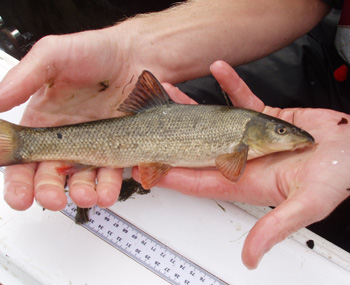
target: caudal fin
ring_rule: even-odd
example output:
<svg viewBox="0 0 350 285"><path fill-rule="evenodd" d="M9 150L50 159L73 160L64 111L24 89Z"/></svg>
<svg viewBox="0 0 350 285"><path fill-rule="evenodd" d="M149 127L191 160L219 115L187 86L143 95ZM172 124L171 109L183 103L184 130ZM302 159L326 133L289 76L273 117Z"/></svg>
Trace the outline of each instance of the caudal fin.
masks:
<svg viewBox="0 0 350 285"><path fill-rule="evenodd" d="M4 166L14 164L16 163L16 160L14 156L15 150L17 147L17 133L19 126L10 123L2 120L0 120L0 166Z"/></svg>

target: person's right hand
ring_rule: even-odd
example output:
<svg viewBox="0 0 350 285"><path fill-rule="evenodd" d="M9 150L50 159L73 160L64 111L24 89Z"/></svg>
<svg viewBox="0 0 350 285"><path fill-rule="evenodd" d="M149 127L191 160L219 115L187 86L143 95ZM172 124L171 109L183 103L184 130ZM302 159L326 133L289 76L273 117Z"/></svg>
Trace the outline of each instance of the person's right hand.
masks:
<svg viewBox="0 0 350 285"><path fill-rule="evenodd" d="M26 101L32 96L21 121L22 125L37 127L69 124L106 118L121 115L117 110L119 105L131 91L138 76L144 67L140 63L135 61L136 57L132 53L128 40L116 42L124 36L119 33L117 38L115 27L102 30L83 32L78 34L59 36L51 36L41 39L17 66L10 70L0 85L0 111L6 111ZM60 166L60 162L43 162L11 166L6 168L5 177L4 198L11 207L18 210L24 210L31 206L34 197L40 205L47 209L58 210L65 208L66 198L64 188L66 177L58 174L56 168ZM121 183L122 169L101 168L97 170L84 170L73 175L69 180L70 195L75 203L81 207L90 207L97 204L103 207L107 207L113 204L118 197ZM96 177L99 183L95 184Z"/></svg>
<svg viewBox="0 0 350 285"><path fill-rule="evenodd" d="M231 66L219 60L211 65L212 73L222 88L229 96L234 106L253 110L288 121L309 132L315 139L316 145L312 148L293 152L289 151L271 154L254 159L247 162L243 175L237 183L233 183L226 179L217 169L172 168L157 186L176 190L182 193L192 196L231 201L235 201L262 206L274 206L275 208L259 220L252 228L246 238L242 253L242 259L245 265L251 269L256 268L264 254L279 242L300 229L325 218L342 202L350 196L350 179L349 175L350 163L350 115L328 109L304 108L291 108L281 109L267 106L257 97L252 92ZM172 98L180 98L185 95L179 90L170 85L165 85L166 89ZM134 168L133 175L136 180L140 180L138 168Z"/></svg>

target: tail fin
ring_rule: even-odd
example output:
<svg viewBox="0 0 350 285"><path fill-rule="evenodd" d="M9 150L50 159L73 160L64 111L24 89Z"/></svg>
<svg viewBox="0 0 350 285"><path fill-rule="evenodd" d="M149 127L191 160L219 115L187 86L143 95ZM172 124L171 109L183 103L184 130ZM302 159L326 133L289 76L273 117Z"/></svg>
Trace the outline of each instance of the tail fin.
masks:
<svg viewBox="0 0 350 285"><path fill-rule="evenodd" d="M18 126L2 120L0 120L0 166L4 166L14 164L16 163L16 160L14 156L16 148L17 148L17 132L20 127Z"/></svg>

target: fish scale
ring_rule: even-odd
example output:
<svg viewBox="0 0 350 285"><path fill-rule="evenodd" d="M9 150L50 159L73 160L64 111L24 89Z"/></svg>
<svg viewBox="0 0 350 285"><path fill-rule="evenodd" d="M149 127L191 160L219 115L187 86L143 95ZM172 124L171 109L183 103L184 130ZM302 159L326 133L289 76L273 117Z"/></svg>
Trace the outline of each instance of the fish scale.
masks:
<svg viewBox="0 0 350 285"><path fill-rule="evenodd" d="M233 110L229 108L226 112L222 110L227 108L220 106L207 106L177 105L172 105L153 109L137 115L99 121L77 125L52 128L44 128L24 129L19 132L19 140L22 147L19 155L24 161L34 160L38 161L49 160L77 161L82 164L97 166L126 167L134 165L141 161L166 161L170 159L175 164L181 163L185 166L195 163L199 156L212 160L218 154L227 152L235 142L239 142L243 135L245 125L251 118L251 114L246 112L245 117L240 110ZM232 128L236 121L240 121L239 128ZM196 121L195 125L190 121Z"/></svg>

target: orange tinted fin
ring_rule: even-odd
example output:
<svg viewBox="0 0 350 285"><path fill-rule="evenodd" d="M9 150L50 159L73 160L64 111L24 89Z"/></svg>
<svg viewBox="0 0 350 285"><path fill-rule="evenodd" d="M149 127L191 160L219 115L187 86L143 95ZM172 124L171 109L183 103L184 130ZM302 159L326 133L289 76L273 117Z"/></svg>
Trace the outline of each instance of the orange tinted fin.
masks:
<svg viewBox="0 0 350 285"><path fill-rule="evenodd" d="M246 164L248 152L248 146L244 144L240 144L240 145L236 147L235 152L220 155L215 159L216 165L219 170L223 175L226 178L232 182L237 182L243 173Z"/></svg>
<svg viewBox="0 0 350 285"><path fill-rule="evenodd" d="M86 165L80 164L63 164L62 166L58 167L56 167L56 169L59 174L66 175L70 175L75 173L81 170L88 169L93 169L94 167Z"/></svg>
<svg viewBox="0 0 350 285"><path fill-rule="evenodd" d="M146 70L145 69L139 77L134 89L120 106L118 109L120 111L131 114L141 112L156 106L163 105L168 105L173 103L169 96L165 90L160 83L152 73Z"/></svg>
<svg viewBox="0 0 350 285"><path fill-rule="evenodd" d="M15 153L17 149L17 133L19 130L25 128L2 120L0 120L0 166L4 166L22 162L20 159L15 157Z"/></svg>
<svg viewBox="0 0 350 285"><path fill-rule="evenodd" d="M171 168L171 166L167 164L164 164L159 162L156 162L152 163L141 163L138 165L139 169L141 183L143 188L146 189L150 189L159 183L162 178L166 175Z"/></svg>

